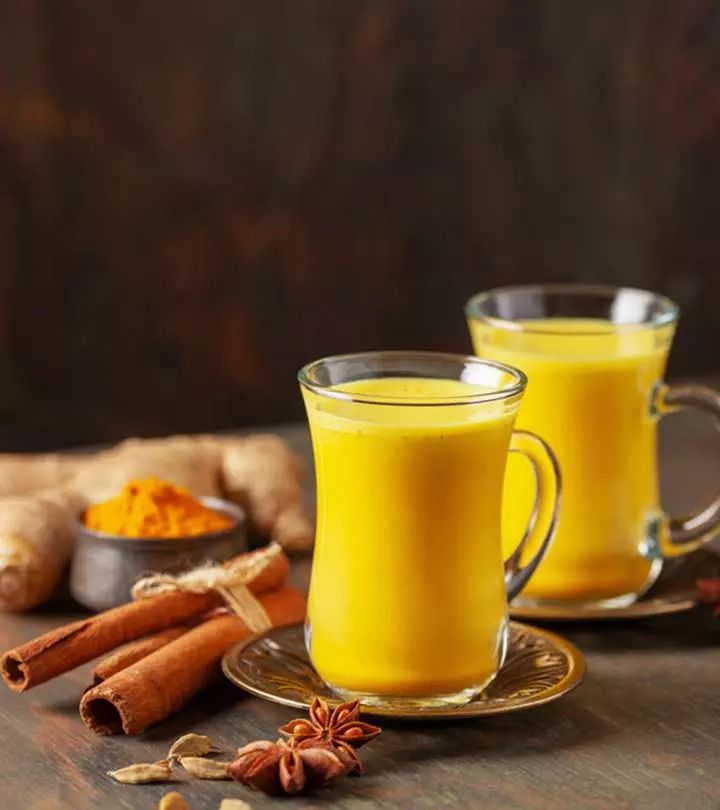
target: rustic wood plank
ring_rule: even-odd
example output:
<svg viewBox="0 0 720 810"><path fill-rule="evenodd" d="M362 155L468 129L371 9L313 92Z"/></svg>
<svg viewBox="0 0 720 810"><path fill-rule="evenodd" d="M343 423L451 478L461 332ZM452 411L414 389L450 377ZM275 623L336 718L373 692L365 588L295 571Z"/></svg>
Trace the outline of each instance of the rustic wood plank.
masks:
<svg viewBox="0 0 720 810"><path fill-rule="evenodd" d="M470 349L461 308L472 292L503 284L554 280L631 284L671 294L685 311L672 361L675 374L715 371L720 287L720 105L718 99L720 14L715 0L547 0L541 3L493 0L216 0L208 1L0 3L0 447L19 450L121 439L127 435L224 428L302 416L293 375L303 362L329 353L382 348Z"/></svg>
<svg viewBox="0 0 720 810"><path fill-rule="evenodd" d="M702 609L683 615L632 623L555 627L583 649L590 665L586 681L573 693L554 704L523 713L473 722L388 724L385 733L366 750L367 776L345 780L326 793L292 801L293 806L315 808L329 805L355 810L371 807L448 808L484 807L523 810L615 810L629 808L716 810L720 802L720 772L717 749L720 720L720 623ZM103 806L117 810L149 810L169 786L116 786L104 772L133 762L160 759L173 739L190 729L209 735L228 750L256 738L274 738L276 728L295 712L253 698L222 682L177 715L137 738L98 738L85 729L77 714L78 695L89 680L89 665L20 696L0 689L0 807L4 810L88 810ZM708 422L687 423L679 417L668 422L664 435L665 490L683 506L697 506L712 493L720 464L720 442ZM77 615L65 601L25 617L0 616L0 646L9 647ZM190 783L177 786L196 810L213 810L224 796L242 797L258 808L289 806L287 801L269 799L233 783ZM309 441L304 427L290 426L280 429L298 451L309 458ZM296 562L293 574L298 585L307 582L309 561Z"/></svg>

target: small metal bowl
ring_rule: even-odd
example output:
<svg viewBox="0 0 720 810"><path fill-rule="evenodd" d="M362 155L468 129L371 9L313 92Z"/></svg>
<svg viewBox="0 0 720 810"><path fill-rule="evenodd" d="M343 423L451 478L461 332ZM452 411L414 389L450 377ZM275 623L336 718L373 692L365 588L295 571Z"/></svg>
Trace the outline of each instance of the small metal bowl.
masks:
<svg viewBox="0 0 720 810"><path fill-rule="evenodd" d="M70 575L70 588L75 601L92 610L99 611L111 608L129 601L131 588L139 579L151 573L180 573L208 562L221 562L247 550L247 529L245 512L235 504L218 498L202 497L200 501L206 506L229 517L234 523L224 530L192 536L165 539L120 537L91 531L79 520L76 547Z"/></svg>

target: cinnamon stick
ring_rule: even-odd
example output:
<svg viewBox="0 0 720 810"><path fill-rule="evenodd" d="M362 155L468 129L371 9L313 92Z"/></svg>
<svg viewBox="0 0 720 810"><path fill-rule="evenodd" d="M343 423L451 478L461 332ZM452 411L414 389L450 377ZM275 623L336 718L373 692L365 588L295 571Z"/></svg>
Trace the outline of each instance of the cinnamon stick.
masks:
<svg viewBox="0 0 720 810"><path fill-rule="evenodd" d="M129 603L54 630L5 653L0 660L0 673L7 686L17 692L23 692L108 652L123 644L153 633L170 628L206 613L222 604L222 598L214 591L200 594L175 591L150 598ZM255 595L276 588L286 581L289 570L289 562L279 547L277 552L267 557L267 563L248 586ZM265 549L238 556L226 564L230 564L240 559L248 560L268 554Z"/></svg>
<svg viewBox="0 0 720 810"><path fill-rule="evenodd" d="M112 676L83 695L80 705L81 718L91 730L104 735L120 733L139 734L149 726L160 721L179 708L191 697L210 683L217 674L219 663L225 651L233 644L247 637L251 633L234 613L208 619L160 649ZM305 598L299 590L288 586L258 597L274 626L293 624L303 620L305 613Z"/></svg>
<svg viewBox="0 0 720 810"><path fill-rule="evenodd" d="M118 649L114 653L98 662L93 669L93 684L96 685L106 680L113 675L159 649L189 630L188 626L180 626L165 630L130 643Z"/></svg>

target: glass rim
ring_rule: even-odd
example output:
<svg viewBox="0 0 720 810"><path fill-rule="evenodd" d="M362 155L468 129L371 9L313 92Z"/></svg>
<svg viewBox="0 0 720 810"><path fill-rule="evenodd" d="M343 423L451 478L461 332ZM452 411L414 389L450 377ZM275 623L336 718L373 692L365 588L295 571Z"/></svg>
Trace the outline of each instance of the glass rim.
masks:
<svg viewBox="0 0 720 810"><path fill-rule="evenodd" d="M549 326L537 327L511 319L488 315L480 311L481 304L500 294L543 292L591 297L615 298L620 292L629 292L643 295L656 300L664 310L659 317L639 323L613 323L613 333L638 332L660 328L676 322L679 316L680 307L671 299L659 293L636 287L595 284L549 283L543 284L513 285L493 288L473 295L465 305L466 318L483 322L496 328L514 332L572 337L598 335L597 331L582 330L556 330Z"/></svg>
<svg viewBox="0 0 720 810"><path fill-rule="evenodd" d="M527 385L527 377L523 371L507 364L468 355L442 352L406 350L380 350L327 356L307 363L298 371L297 378L301 387L317 395L341 401L373 405L385 405L414 407L470 405L507 399L523 393ZM493 389L486 392L442 397L414 397L372 394L358 394L337 390L332 384L326 385L314 382L309 377L312 370L322 365L336 362L359 361L364 358L399 360L404 358L412 362L420 362L424 359L437 362L460 363L494 368L507 374L513 379L512 384L506 387ZM388 374L384 377L403 377L401 372L395 374Z"/></svg>

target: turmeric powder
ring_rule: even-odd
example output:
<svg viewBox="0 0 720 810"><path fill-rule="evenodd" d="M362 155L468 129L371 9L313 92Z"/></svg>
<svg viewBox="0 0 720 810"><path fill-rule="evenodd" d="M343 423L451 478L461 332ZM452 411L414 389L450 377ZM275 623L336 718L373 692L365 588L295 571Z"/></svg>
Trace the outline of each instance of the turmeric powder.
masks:
<svg viewBox="0 0 720 810"><path fill-rule="evenodd" d="M193 497L187 489L153 477L133 481L125 485L119 495L101 503L89 507L84 514L84 523L90 530L105 534L135 538L173 538L199 535L228 528L233 524L230 518L208 507Z"/></svg>

